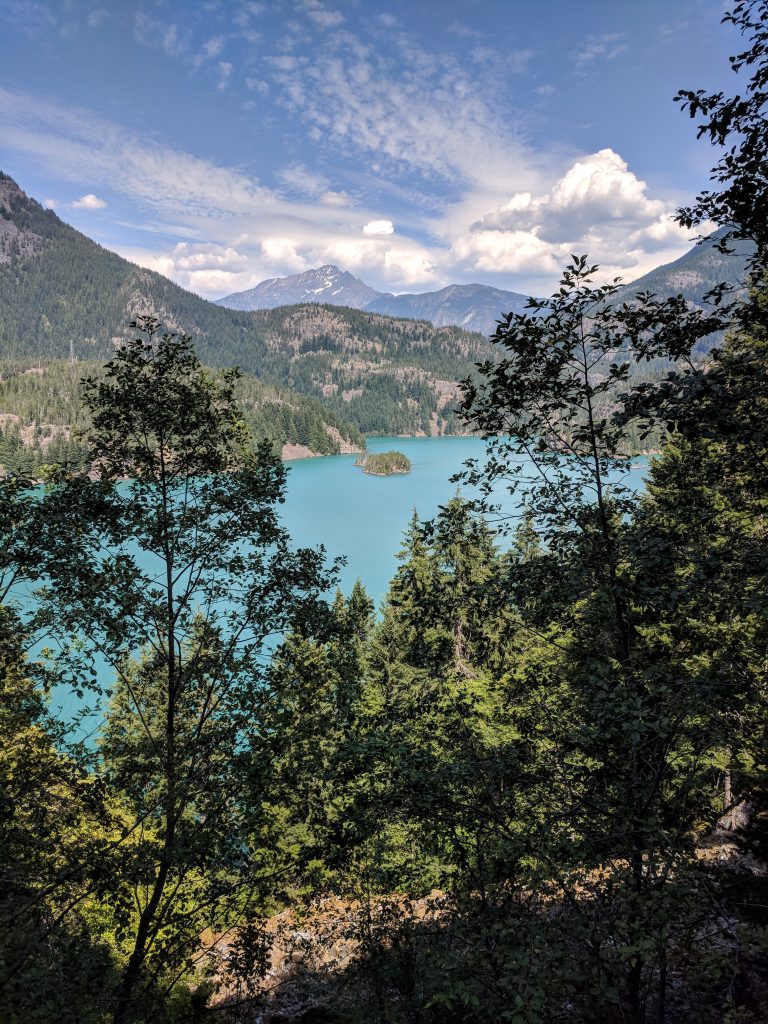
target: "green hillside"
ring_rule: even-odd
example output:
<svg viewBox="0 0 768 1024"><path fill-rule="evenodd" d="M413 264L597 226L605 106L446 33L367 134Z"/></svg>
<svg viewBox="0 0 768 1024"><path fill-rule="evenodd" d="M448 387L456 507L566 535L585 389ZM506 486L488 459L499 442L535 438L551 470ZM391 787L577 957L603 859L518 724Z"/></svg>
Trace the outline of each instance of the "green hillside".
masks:
<svg viewBox="0 0 768 1024"><path fill-rule="evenodd" d="M81 465L86 461L87 450L78 435L88 424L80 405L79 390L80 380L86 375L98 375L103 364L94 362L73 364L59 360L37 362L0 360L0 465L15 472L35 476L41 465L54 462ZM343 450L359 450L365 448L365 439L358 430L313 399L284 392L244 375L238 386L240 406L255 437L271 440L279 453L285 445L298 445L320 454L336 454Z"/></svg>
<svg viewBox="0 0 768 1024"><path fill-rule="evenodd" d="M235 311L210 303L154 272L141 268L99 246L23 193L12 179L0 173L0 350L6 358L105 360L130 333L129 324L134 317L152 312L171 330L189 333L203 362L216 367L236 365L265 382L314 397L366 433L444 433L456 429L451 409L455 393L454 382L467 374L476 360L486 357L491 347L482 336L453 327L436 328L427 322L393 318L341 307L295 306L252 312Z"/></svg>

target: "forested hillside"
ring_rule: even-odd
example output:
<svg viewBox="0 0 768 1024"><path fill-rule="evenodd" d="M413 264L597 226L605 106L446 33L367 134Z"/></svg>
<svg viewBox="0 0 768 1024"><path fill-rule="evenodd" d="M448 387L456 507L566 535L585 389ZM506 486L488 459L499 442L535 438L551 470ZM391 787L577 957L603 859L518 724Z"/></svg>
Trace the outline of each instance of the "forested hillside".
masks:
<svg viewBox="0 0 768 1024"><path fill-rule="evenodd" d="M6 358L105 360L130 335L129 322L138 315L155 314L169 330L190 333L202 360L213 367L238 366L263 382L320 399L339 416L350 421L366 434L443 433L457 428L451 409L456 393L455 383L472 369L473 362L490 351L486 339L453 327L436 328L427 322L399 319L337 307L301 306L242 313L205 301L154 272L140 268L95 244L23 193L7 175L1 175L0 188L0 349Z"/></svg>
<svg viewBox="0 0 768 1024"><path fill-rule="evenodd" d="M7 471L36 476L43 465L57 463L75 466L85 465L88 452L82 436L89 426L89 419L81 400L81 380L86 377L100 377L103 373L103 363L71 363L59 360L38 362L1 360L0 365L0 465ZM342 451L359 451L365 449L365 439L355 427L312 399L281 391L245 375L238 382L237 393L245 420L255 436L271 442L278 453L283 453L285 446L303 446L308 454L337 454Z"/></svg>

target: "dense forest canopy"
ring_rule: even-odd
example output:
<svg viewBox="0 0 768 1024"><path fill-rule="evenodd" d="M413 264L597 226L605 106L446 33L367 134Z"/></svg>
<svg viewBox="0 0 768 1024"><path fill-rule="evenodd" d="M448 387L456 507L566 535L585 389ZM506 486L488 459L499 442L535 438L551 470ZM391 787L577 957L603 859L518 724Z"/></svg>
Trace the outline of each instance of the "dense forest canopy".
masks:
<svg viewBox="0 0 768 1024"><path fill-rule="evenodd" d="M84 437L90 420L79 395L83 377L103 373L103 364L55 360L38 362L2 360L0 364L0 463L7 471L38 477L43 466L58 463L80 467L86 463L88 452ZM357 428L316 400L267 385L244 374L238 381L237 392L243 415L254 435L271 442L279 454L285 445L300 445L317 454L339 454L342 444L351 450L365 449L365 439Z"/></svg>
<svg viewBox="0 0 768 1024"><path fill-rule="evenodd" d="M729 239L753 244L744 300L717 286L708 305L692 308L683 297L619 296L584 255L572 258L554 295L501 319L489 357L463 385L459 420L489 438L488 458L464 468L481 496L471 503L459 493L429 522L414 514L380 615L361 586L329 598L337 573L321 551L294 549L277 516L286 474L271 442L253 438L238 371L209 372L191 342L148 317L82 385L82 439L91 473L52 464L43 493L18 473L0 476L0 873L0 1016L11 1021L311 1021L393 1024L593 1024L760 1024L768 1008L768 599L767 595L768 247L763 201L768 187L768 1L742 0L724 17L744 35L746 49L731 60L740 78L738 97L684 91L678 98L719 152L712 187L678 215L683 225L718 224ZM105 722L95 745L81 742L48 711L47 694L56 685L102 694ZM621 472L652 436L660 445L641 496L620 485ZM501 486L517 495L518 515L500 521L493 494ZM714 329L728 332L704 362L693 355ZM666 371L641 377L632 368L656 361Z"/></svg>

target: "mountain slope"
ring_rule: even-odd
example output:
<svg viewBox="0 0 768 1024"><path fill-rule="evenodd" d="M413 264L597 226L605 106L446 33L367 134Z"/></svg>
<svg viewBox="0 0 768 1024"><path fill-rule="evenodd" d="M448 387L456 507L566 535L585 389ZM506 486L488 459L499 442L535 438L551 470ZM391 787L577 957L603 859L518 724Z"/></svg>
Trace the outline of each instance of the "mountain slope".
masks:
<svg viewBox="0 0 768 1024"><path fill-rule="evenodd" d="M215 302L219 305L238 310L250 310L274 308L279 306L315 302L363 309L382 295L348 272L341 271L337 266L328 265L299 274L266 280L250 290L232 294Z"/></svg>
<svg viewBox="0 0 768 1024"><path fill-rule="evenodd" d="M100 376L103 363L51 361L39 366L22 361L0 360L0 467L26 475L37 476L41 465L52 462L87 463L87 448L79 438L80 431L87 426L87 417L80 402L80 382L83 376ZM317 400L276 389L244 375L236 386L242 414L256 438L270 440L283 458L364 450L365 438Z"/></svg>
<svg viewBox="0 0 768 1024"><path fill-rule="evenodd" d="M489 346L481 336L452 327L437 328L423 321L402 320L342 307L307 305L248 312L227 309L192 294L155 272L144 270L97 245L25 195L8 176L0 177L0 352L6 357L105 359L132 333L128 325L136 315L155 313L169 329L190 333L202 361L214 367L237 365L267 383L316 398L346 422L367 433L440 433L457 428L450 411L456 381L470 373L475 361L487 355Z"/></svg>
<svg viewBox="0 0 768 1024"><path fill-rule="evenodd" d="M718 251L715 246L725 233L727 229L720 229L709 239L693 246L689 251L671 263L660 266L621 288L619 296L622 302L637 293L647 291L663 297L681 294L694 305L701 306L706 293L722 280L742 290L746 277L746 261L753 249L751 243L744 241L729 242L732 253L725 254Z"/></svg>
<svg viewBox="0 0 768 1024"><path fill-rule="evenodd" d="M434 292L395 295L376 291L361 280L333 265L328 265L299 274L266 280L250 290L232 294L215 301L219 305L238 310L252 310L272 308L290 303L309 302L351 307L392 316L429 320L434 326L457 326L489 336L495 329L496 322L502 314L511 310L522 311L527 300L527 296L479 284L451 285Z"/></svg>

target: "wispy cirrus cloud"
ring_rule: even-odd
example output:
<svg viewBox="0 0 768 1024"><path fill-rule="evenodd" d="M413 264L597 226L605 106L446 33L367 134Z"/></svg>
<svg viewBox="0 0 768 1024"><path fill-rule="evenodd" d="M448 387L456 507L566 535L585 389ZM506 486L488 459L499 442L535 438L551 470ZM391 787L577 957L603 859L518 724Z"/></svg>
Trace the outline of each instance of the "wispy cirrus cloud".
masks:
<svg viewBox="0 0 768 1024"><path fill-rule="evenodd" d="M188 51L191 39L191 33L173 22L151 17L144 12L140 11L134 15L133 31L135 39L144 45L159 48L169 57L179 57Z"/></svg>
<svg viewBox="0 0 768 1024"><path fill-rule="evenodd" d="M6 146L56 164L60 175L73 182L109 185L133 199L163 210L211 215L252 209L255 205L275 201L273 193L242 173L173 149L160 143L148 144L144 138L116 124L94 116L91 111L63 106L51 100L43 100L21 93L0 89L0 121Z"/></svg>
<svg viewBox="0 0 768 1024"><path fill-rule="evenodd" d="M596 62L612 60L628 50L628 44L622 41L625 37L620 33L608 33L598 36L588 36L571 54L571 60L578 69L582 69Z"/></svg>
<svg viewBox="0 0 768 1024"><path fill-rule="evenodd" d="M328 46L313 54L274 56L270 61L273 80L282 92L282 101L291 113L305 121L314 141L350 153L369 153L373 171L399 167L424 176L463 186L469 182L498 185L500 179L535 173L536 158L514 130L523 115L501 103L493 81L499 70L489 67L486 73L470 72L457 55L427 51L405 33L394 33L386 47L375 47L355 34L339 31ZM493 159L478 159L479 153L493 154Z"/></svg>

